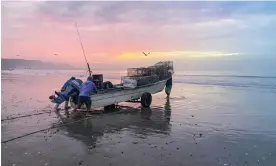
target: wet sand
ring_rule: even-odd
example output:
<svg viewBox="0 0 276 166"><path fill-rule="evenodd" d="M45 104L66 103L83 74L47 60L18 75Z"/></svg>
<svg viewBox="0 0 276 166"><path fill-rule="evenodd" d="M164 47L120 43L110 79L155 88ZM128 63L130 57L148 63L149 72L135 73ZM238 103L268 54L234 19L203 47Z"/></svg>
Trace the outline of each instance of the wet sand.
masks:
<svg viewBox="0 0 276 166"><path fill-rule="evenodd" d="M34 165L52 165L63 166L84 165L114 165L123 166L134 165L190 165L194 166L219 165L253 165L271 166L276 165L276 130L274 126L276 118L276 92L270 90L235 87L231 87L174 82L171 98L166 98L164 91L153 96L152 108L146 109L142 108L136 103L121 103L126 107L122 107L115 113L85 116L81 113L66 115L64 111L47 113L52 110L53 106L48 100L48 96L65 81L67 77L57 76L45 76L2 74L2 121L1 125L2 133L2 142L29 133L44 129L46 130L1 144L2 156L2 165L12 166L19 165L25 166ZM4 120L9 117L16 117L24 115L44 112L46 113L10 120Z"/></svg>

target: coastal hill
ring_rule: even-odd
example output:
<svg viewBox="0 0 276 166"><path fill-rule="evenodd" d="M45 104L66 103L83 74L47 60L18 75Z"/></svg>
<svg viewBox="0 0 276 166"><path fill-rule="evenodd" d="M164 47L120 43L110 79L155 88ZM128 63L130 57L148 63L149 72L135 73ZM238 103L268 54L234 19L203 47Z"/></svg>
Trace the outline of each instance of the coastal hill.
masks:
<svg viewBox="0 0 276 166"><path fill-rule="evenodd" d="M58 63L54 63L44 62L38 60L34 60L16 59L3 59L2 57L1 62L1 70L7 70L22 69L26 69L43 70L71 70L75 69L74 67L67 64Z"/></svg>

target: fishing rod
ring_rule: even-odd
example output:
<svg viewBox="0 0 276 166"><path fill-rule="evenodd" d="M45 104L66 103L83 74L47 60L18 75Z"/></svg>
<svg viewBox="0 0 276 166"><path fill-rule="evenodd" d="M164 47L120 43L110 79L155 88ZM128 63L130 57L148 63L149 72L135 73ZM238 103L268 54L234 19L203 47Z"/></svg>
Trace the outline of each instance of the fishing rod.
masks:
<svg viewBox="0 0 276 166"><path fill-rule="evenodd" d="M84 49L81 39L77 24L75 21L75 26L77 30L77 32L81 46L85 60L87 64L89 75L90 77L92 74L92 70L91 72L90 66L87 60Z"/></svg>

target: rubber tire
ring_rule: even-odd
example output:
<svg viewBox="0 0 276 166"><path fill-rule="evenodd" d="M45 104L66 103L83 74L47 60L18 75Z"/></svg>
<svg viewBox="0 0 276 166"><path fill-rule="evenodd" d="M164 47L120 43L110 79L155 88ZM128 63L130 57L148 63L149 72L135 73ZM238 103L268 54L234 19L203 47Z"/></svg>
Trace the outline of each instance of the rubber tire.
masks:
<svg viewBox="0 0 276 166"><path fill-rule="evenodd" d="M111 104L113 105L104 106L104 110L109 112L110 111L114 111L116 107L116 105L115 104Z"/></svg>
<svg viewBox="0 0 276 166"><path fill-rule="evenodd" d="M109 81L107 81L103 83L103 87L104 89L108 89L113 88L113 84Z"/></svg>
<svg viewBox="0 0 276 166"><path fill-rule="evenodd" d="M149 107L150 107L150 106L152 102L152 95L150 93L146 92L142 94L141 99L141 105L146 108Z"/></svg>

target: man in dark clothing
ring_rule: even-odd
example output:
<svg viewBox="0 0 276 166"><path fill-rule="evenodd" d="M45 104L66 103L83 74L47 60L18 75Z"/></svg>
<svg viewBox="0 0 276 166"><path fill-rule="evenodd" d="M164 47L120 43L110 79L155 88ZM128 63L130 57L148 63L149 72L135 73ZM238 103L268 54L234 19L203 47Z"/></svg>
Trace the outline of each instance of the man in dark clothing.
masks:
<svg viewBox="0 0 276 166"><path fill-rule="evenodd" d="M91 106L92 102L90 96L93 94L97 93L97 89L95 83L94 85L93 78L88 76L87 81L86 81L82 84L79 95L79 99L78 108L77 106L78 110L84 103L86 105L87 111L90 111Z"/></svg>
<svg viewBox="0 0 276 166"><path fill-rule="evenodd" d="M171 91L172 87L172 78L171 78L167 80L165 88L165 93L168 95L166 96L170 96Z"/></svg>
<svg viewBox="0 0 276 166"><path fill-rule="evenodd" d="M64 84L66 84L65 89L62 90L64 91L58 92L55 91L55 95L56 93L57 97L54 95L53 95L48 98L52 101L50 102L56 103L55 109L58 110L59 105L63 103L65 100L65 109L68 109L69 98L71 97L75 98L73 97L77 98L79 94L81 88L82 80L78 79L72 79L74 80L69 80Z"/></svg>

